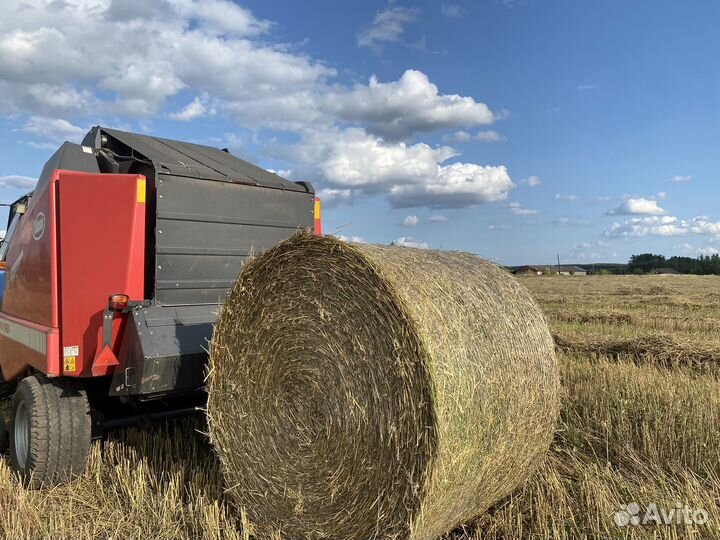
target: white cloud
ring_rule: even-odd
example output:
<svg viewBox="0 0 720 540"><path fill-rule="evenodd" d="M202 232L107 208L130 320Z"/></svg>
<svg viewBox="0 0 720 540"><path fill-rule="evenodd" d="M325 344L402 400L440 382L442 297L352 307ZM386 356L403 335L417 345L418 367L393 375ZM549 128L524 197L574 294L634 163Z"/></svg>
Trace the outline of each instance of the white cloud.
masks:
<svg viewBox="0 0 720 540"><path fill-rule="evenodd" d="M448 221L447 217L443 215L433 215L428 218L428 221L432 223L443 223Z"/></svg>
<svg viewBox="0 0 720 540"><path fill-rule="evenodd" d="M663 200L667 199L667 193L665 192L659 192L655 195L655 199L658 200Z"/></svg>
<svg viewBox="0 0 720 540"><path fill-rule="evenodd" d="M542 180L537 176L531 176L521 180L520 179L520 183L526 185L530 187L534 187L538 186L542 184Z"/></svg>
<svg viewBox="0 0 720 540"><path fill-rule="evenodd" d="M688 233L687 229L682 224L678 218L671 216L649 216L651 217L635 218L629 220L622 224L616 222L604 233L606 237L618 237L671 236L682 236Z"/></svg>
<svg viewBox="0 0 720 540"><path fill-rule="evenodd" d="M357 37L357 42L359 46L377 48L381 42L395 42L399 41L403 34L406 26L415 22L421 11L415 8L391 7L376 14L375 18L371 24L361 29Z"/></svg>
<svg viewBox="0 0 720 540"><path fill-rule="evenodd" d="M205 116L208 112L205 106L199 97L195 97L193 101L177 112L169 115L172 119L180 121L190 121Z"/></svg>
<svg viewBox="0 0 720 540"><path fill-rule="evenodd" d="M567 226L580 227L585 227L591 225L591 221L581 220L574 220L568 217L559 217L549 221L553 225Z"/></svg>
<svg viewBox="0 0 720 540"><path fill-rule="evenodd" d="M398 81L383 83L373 76L367 85L359 85L348 91L330 92L323 97L321 104L322 109L330 112L345 121L356 123L361 122L369 132L391 139L403 139L420 132L428 132L442 129L489 124L497 118L486 104L477 102L472 98L451 94L440 94L438 87L430 81L426 74L416 70L406 70ZM494 136L486 133L477 140Z"/></svg>
<svg viewBox="0 0 720 540"><path fill-rule="evenodd" d="M453 133L445 135L442 137L443 142L459 142L464 143L472 141L473 135L466 131L458 131Z"/></svg>
<svg viewBox="0 0 720 540"><path fill-rule="evenodd" d="M287 179L291 178L294 172L290 169L281 169L277 170L270 168L266 169L270 172Z"/></svg>
<svg viewBox="0 0 720 540"><path fill-rule="evenodd" d="M31 116L21 129L24 132L32 134L51 141L58 144L67 141L75 143L79 143L88 131L87 127L83 128L72 124L64 119L60 119Z"/></svg>
<svg viewBox="0 0 720 540"><path fill-rule="evenodd" d="M286 44L272 45L261 39L252 40L270 26L230 0L159 0L155 3L133 0L102 0L62 1L27 0L10 2L4 8L0 26L0 112L26 112L46 116L59 116L68 114L155 115L168 99L187 87L198 93L207 92L231 104L252 102L269 110L268 102L278 99L275 116L279 118L290 110L289 95L296 104L305 92L335 72L304 55L293 52ZM253 118L255 109L247 106L246 115Z"/></svg>
<svg viewBox="0 0 720 540"><path fill-rule="evenodd" d="M558 201L571 202L577 200L578 196L570 194L568 195L561 194L557 194L553 197Z"/></svg>
<svg viewBox="0 0 720 540"><path fill-rule="evenodd" d="M201 26L214 33L230 34L237 36L253 36L266 32L271 26L271 22L256 19L251 12L234 3L223 0L165 0L183 17L199 22Z"/></svg>
<svg viewBox="0 0 720 540"><path fill-rule="evenodd" d="M503 230L510 229L510 226L505 224L498 225L492 224L493 225L488 225L488 229L493 230Z"/></svg>
<svg viewBox="0 0 720 540"><path fill-rule="evenodd" d="M429 246L427 242L419 241L412 237L406 236L393 240L392 244L397 246L414 248L425 249L429 249Z"/></svg>
<svg viewBox="0 0 720 540"><path fill-rule="evenodd" d="M319 131L304 131L301 143L291 149L291 157L316 168L319 174L335 189L349 189L364 194L387 193L392 206L400 208L413 207L450 208L468 206L505 199L513 184L505 168L501 166L485 166L469 163L443 164L457 154L455 150L446 146L434 147L421 143L410 145L403 143L389 143L358 128L348 128L343 130Z"/></svg>
<svg viewBox="0 0 720 540"><path fill-rule="evenodd" d="M9 80L4 80L2 74L2 65L0 65L0 112L12 114L23 112L29 112L40 115L73 114L83 114L97 106L98 99L87 89L78 90L66 84L51 84Z"/></svg>
<svg viewBox="0 0 720 540"><path fill-rule="evenodd" d="M438 167L437 174L420 183L405 185L395 185L390 189L389 200L395 207L406 207L425 206L435 208L457 208L506 199L508 192L513 185L505 167L482 166L469 163L454 163L450 165Z"/></svg>
<svg viewBox="0 0 720 540"><path fill-rule="evenodd" d="M394 207L461 207L505 199L513 184L505 167L448 161L459 153L451 147L406 142L413 136L440 130L459 130L490 124L500 116L474 97L443 93L420 71L408 70L397 81L381 82L373 77L367 85L346 86L333 80L336 70L285 43L273 43L267 31L273 26L230 0L18 0L3 5L0 35L0 115L29 120L18 128L46 140L29 142L50 149L52 142L80 139L90 123L106 117L117 123L134 116L138 122L165 117L188 122L217 113L255 132L266 129L287 131L299 141L290 145L276 142L263 150L275 154L283 168L292 169L295 177L317 179L320 194L328 200L350 200L353 195L386 194ZM393 7L379 14L365 34L366 43L376 44L401 38L403 29L417 18L419 10ZM165 109L181 95L187 97L180 109ZM493 131L473 134L479 140L496 138Z"/></svg>
<svg viewBox="0 0 720 540"><path fill-rule="evenodd" d="M484 143L500 142L506 140L504 136L493 130L488 130L486 131L480 131L474 134L474 135L466 131L459 131L443 136L443 142L456 142L465 143L474 141Z"/></svg>
<svg viewBox="0 0 720 540"><path fill-rule="evenodd" d="M321 200L324 204L325 203L344 201L348 201L352 196L352 189L343 189L326 188L319 190L316 194Z"/></svg>
<svg viewBox="0 0 720 540"><path fill-rule="evenodd" d="M686 242L682 243L681 243L673 245L673 249L684 251L691 251L694 249L692 245Z"/></svg>
<svg viewBox="0 0 720 540"><path fill-rule="evenodd" d="M98 86L103 90L108 90L123 98L117 104L117 108L121 113L134 116L148 116L159 110L166 99L177 94L185 85L178 75L170 62L164 60L156 61L147 59L125 65L123 72L110 74L101 80Z"/></svg>
<svg viewBox="0 0 720 540"><path fill-rule="evenodd" d="M369 135L359 128L351 128L344 130L306 132L299 149L303 154L304 161L312 162L313 154L319 154L316 162L320 163L320 170L328 180L345 187L369 188L386 185L421 183L428 179L438 176L438 164L456 155L455 151L448 147L438 147L434 148L422 143L408 145L404 143L392 144L387 143L380 138Z"/></svg>
<svg viewBox="0 0 720 540"><path fill-rule="evenodd" d="M452 4L443 4L441 7L441 11L444 16L450 18L458 18L462 16L466 11L465 9L458 5Z"/></svg>
<svg viewBox="0 0 720 540"><path fill-rule="evenodd" d="M648 217L633 218L621 224L616 222L604 233L606 237L613 238L654 236L665 237L692 236L690 235L720 237L720 221L712 221L703 215L689 220L682 220L674 216L646 216Z"/></svg>
<svg viewBox="0 0 720 540"><path fill-rule="evenodd" d="M11 175L7 176L0 176L0 188L27 189L33 189L37 182L37 179L19 175Z"/></svg>
<svg viewBox="0 0 720 540"><path fill-rule="evenodd" d="M716 237L720 236L720 221L712 221L704 216L699 216L687 221L682 222L690 234L699 235L706 235Z"/></svg>
<svg viewBox="0 0 720 540"><path fill-rule="evenodd" d="M403 226L410 227L414 227L419 224L420 220L419 219L416 215L410 215L406 216L402 223Z"/></svg>
<svg viewBox="0 0 720 540"><path fill-rule="evenodd" d="M340 234L335 234L332 236L334 236L339 239L346 242L359 243L366 243L366 242L362 237L356 236L348 236Z"/></svg>
<svg viewBox="0 0 720 540"><path fill-rule="evenodd" d="M585 91L597 89L600 86L597 84L580 84L575 88L579 91Z"/></svg>
<svg viewBox="0 0 720 540"><path fill-rule="evenodd" d="M699 248L697 249L697 253L701 255L711 256L712 255L716 255L720 253L720 251L714 247L708 246L709 247Z"/></svg>
<svg viewBox="0 0 720 540"><path fill-rule="evenodd" d="M693 176L689 175L677 175L670 178L668 182L675 183L687 183L691 181Z"/></svg>
<svg viewBox="0 0 720 540"><path fill-rule="evenodd" d="M580 252L582 253L576 253L575 256L577 259L584 260L597 260L602 258L603 256L601 253L597 252L584 253Z"/></svg>
<svg viewBox="0 0 720 540"><path fill-rule="evenodd" d="M523 208L520 203L514 202L507 205L513 215L532 215L539 214L539 210Z"/></svg>
<svg viewBox="0 0 720 540"><path fill-rule="evenodd" d="M621 203L621 204L607 212L610 215L646 215L657 216L664 215L667 213L663 208L659 207L657 201L651 199L641 198L628 198Z"/></svg>

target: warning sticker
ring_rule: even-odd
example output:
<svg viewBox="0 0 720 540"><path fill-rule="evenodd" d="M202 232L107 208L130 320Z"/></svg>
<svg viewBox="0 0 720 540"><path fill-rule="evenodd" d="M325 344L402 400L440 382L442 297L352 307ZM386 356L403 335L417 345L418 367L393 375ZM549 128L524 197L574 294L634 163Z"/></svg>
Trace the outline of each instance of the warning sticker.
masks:
<svg viewBox="0 0 720 540"><path fill-rule="evenodd" d="M64 357L63 371L66 372L75 372L76 370L76 357L74 356Z"/></svg>
<svg viewBox="0 0 720 540"><path fill-rule="evenodd" d="M63 348L63 355L65 358L70 357L74 357L79 356L79 346L68 346Z"/></svg>

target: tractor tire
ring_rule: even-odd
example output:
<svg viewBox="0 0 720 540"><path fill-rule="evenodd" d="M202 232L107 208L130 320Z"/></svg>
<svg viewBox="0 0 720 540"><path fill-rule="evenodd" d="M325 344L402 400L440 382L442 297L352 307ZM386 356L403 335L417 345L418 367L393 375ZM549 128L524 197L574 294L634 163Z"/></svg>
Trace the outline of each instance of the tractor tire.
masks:
<svg viewBox="0 0 720 540"><path fill-rule="evenodd" d="M79 381L64 379L50 379L40 373L21 379L11 401L10 414L10 463L12 468L19 473L26 486L33 489L68 482L84 472L90 447L92 427L89 402L85 391Z"/></svg>
<svg viewBox="0 0 720 540"><path fill-rule="evenodd" d="M0 456L4 456L7 451L8 443L8 435L3 415L0 410Z"/></svg>

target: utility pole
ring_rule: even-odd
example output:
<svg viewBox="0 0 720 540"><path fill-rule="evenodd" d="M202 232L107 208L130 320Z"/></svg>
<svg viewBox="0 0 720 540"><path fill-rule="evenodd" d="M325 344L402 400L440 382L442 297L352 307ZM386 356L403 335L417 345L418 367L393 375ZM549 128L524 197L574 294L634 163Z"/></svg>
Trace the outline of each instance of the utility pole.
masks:
<svg viewBox="0 0 720 540"><path fill-rule="evenodd" d="M559 253L557 256L557 272L559 276L561 272L560 262Z"/></svg>

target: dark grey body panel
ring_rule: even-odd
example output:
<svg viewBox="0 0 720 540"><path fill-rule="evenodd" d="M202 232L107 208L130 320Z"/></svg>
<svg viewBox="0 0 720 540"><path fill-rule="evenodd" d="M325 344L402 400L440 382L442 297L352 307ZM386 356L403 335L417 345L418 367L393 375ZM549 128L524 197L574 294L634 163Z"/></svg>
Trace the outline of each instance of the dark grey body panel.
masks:
<svg viewBox="0 0 720 540"><path fill-rule="evenodd" d="M35 187L34 192L40 193L49 182L53 171L58 170L63 170L90 173L101 173L95 156L93 152L84 152L82 146L75 144L65 142L46 163Z"/></svg>
<svg viewBox="0 0 720 540"><path fill-rule="evenodd" d="M110 396L141 396L147 398L186 393L203 387L208 348L219 306L202 306L160 307L137 308L128 314L128 322L119 355L120 366L113 375Z"/></svg>
<svg viewBox="0 0 720 540"><path fill-rule="evenodd" d="M191 143L170 140L153 136L130 133L112 129L96 127L86 135L83 144L99 149L103 146L102 136L108 136L140 154L155 165L156 172L212 180L242 182L257 186L303 192L309 192L305 186L290 181L217 148Z"/></svg>
<svg viewBox="0 0 720 540"><path fill-rule="evenodd" d="M157 255L155 302L160 305L211 304L222 303L229 288L235 280L248 254L259 252L289 237L299 229L313 228L313 196L307 193L188 178L159 174L157 182L157 233L155 238Z"/></svg>

